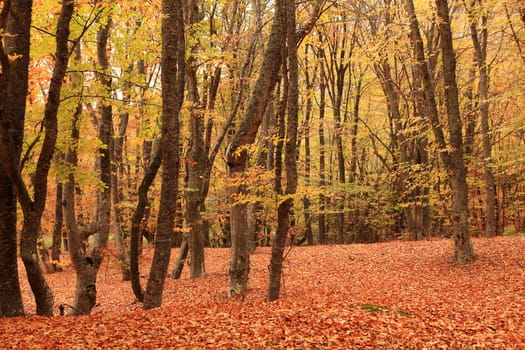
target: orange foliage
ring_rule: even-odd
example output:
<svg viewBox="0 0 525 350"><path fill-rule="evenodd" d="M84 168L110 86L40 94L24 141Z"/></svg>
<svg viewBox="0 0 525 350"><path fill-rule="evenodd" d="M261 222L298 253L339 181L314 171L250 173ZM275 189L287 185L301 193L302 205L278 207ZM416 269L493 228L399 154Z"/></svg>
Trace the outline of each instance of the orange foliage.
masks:
<svg viewBox="0 0 525 350"><path fill-rule="evenodd" d="M30 317L0 320L0 344L5 348L69 349L74 348L139 348L146 349L169 348L222 348L226 349L283 348L317 349L322 348L401 348L405 349L442 348L519 348L525 344L525 237L501 237L492 239L474 239L478 256L475 262L465 265L455 265L450 262L451 242L447 240L412 242L394 242L370 245L295 247L287 254L283 278L285 287L282 299L272 303L264 302L268 274L269 248L259 248L252 258L252 277L251 286L244 298L228 299L225 292L228 284L229 249L210 249L206 251L208 277L192 281L186 273L181 280L168 280L164 296L164 305L157 310L142 311L139 304L134 302L129 284L120 281L116 260L112 255L101 269L97 286L100 297L91 317ZM75 283L73 270L47 276L54 291L56 303L72 303ZM29 288L24 284L27 311L34 313L34 306L29 300ZM143 265L151 260L151 250L143 259Z"/></svg>

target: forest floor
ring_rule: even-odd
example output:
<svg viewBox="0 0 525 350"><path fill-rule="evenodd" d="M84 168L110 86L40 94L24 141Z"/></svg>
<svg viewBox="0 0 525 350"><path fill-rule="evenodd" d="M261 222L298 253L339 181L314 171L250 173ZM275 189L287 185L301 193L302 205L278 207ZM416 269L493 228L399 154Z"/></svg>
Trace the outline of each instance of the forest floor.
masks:
<svg viewBox="0 0 525 350"><path fill-rule="evenodd" d="M98 299L92 315L79 317L43 317L31 316L0 320L0 348L13 349L200 349L442 349L525 349L525 237L501 237L492 239L474 239L476 261L465 265L454 265L450 259L453 249L452 240L433 240L414 242L394 242L366 245L339 245L287 248L284 265L282 298L275 302L265 302L270 248L259 248L251 258L251 285L244 298L227 298L229 249L206 249L207 276L202 279L189 279L187 266L180 280L167 280L162 308L143 311L131 292L130 283L121 281L116 258L110 255L100 271L97 285ZM74 302L75 273L69 266L64 272L46 275L54 293L55 305ZM35 307L25 277L21 273L26 313L35 315ZM149 249L142 258L142 274L146 276L152 253ZM177 251L172 252L172 265Z"/></svg>

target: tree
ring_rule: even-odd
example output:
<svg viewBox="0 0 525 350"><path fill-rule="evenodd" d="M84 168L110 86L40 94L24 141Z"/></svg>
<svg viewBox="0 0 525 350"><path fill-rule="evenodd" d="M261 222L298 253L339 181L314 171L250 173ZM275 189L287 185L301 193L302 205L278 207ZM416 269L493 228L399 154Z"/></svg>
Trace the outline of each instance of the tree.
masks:
<svg viewBox="0 0 525 350"><path fill-rule="evenodd" d="M452 221L454 228L454 241L455 245L454 254L454 260L459 263L465 263L471 261L474 257L474 253L470 236L468 224L468 188L466 180L466 169L463 157L463 148L462 125L459 108L457 81L456 80L456 61L451 30L448 5L447 0L436 0L439 32L441 36L440 44L442 57L443 75L449 134L450 134L450 145L452 149L450 152L450 160L445 163L449 176L453 192L452 205Z"/></svg>
<svg viewBox="0 0 525 350"><path fill-rule="evenodd" d="M0 14L0 28L2 32L0 56L1 69L0 82L0 120L3 131L10 134L4 136L4 143L11 139L11 149L5 149L10 157L17 169L22 147L28 76L29 52L30 46L29 35L31 20L32 0L13 2L3 2ZM3 267L0 271L0 315L5 317L20 316L24 314L22 299L18 277L17 256L17 226L16 196L13 186L13 179L9 174L9 170L4 167L0 167L0 229L0 263Z"/></svg>
<svg viewBox="0 0 525 350"><path fill-rule="evenodd" d="M160 203L155 242L155 250L144 297L143 309L151 309L161 305L165 279L171 252L171 238L173 231L176 207L176 201L178 190L178 181L180 164L179 151L179 116L184 96L185 78L186 72L183 6L181 0L170 1L162 0L162 44L161 61L162 75L161 79L162 89L162 114L161 118L162 124L161 135L162 169L162 179Z"/></svg>
<svg viewBox="0 0 525 350"><path fill-rule="evenodd" d="M142 238L140 231L143 225L143 219L146 211L146 207L149 203L148 196L148 191L151 186L162 163L162 157L161 148L159 144L155 149L152 159L142 179L138 189L138 201L133 214L131 221L130 248L130 279L133 292L138 301L144 302L144 292L141 286L139 271L139 249L140 241Z"/></svg>
<svg viewBox="0 0 525 350"><path fill-rule="evenodd" d="M63 185L63 195L62 199L64 219L68 240L70 258L76 273L76 287L74 304L68 314L73 316L90 314L92 309L95 305L97 296L96 283L97 270L94 265L94 261L86 252L85 241L96 231L96 225L89 225L92 227L79 227L76 220L75 199L75 189L77 185L74 173L70 172L67 176L67 180ZM64 158L64 163L71 168L78 166L78 158L77 149L80 137L80 133L78 125L83 108L81 99L73 113L70 127L71 137L71 144ZM79 49L76 50L76 59L79 59Z"/></svg>
<svg viewBox="0 0 525 350"><path fill-rule="evenodd" d="M69 142L62 164L68 171L62 186L62 199L64 222L67 234L70 258L76 274L75 300L68 313L70 315L89 315L96 303L97 296L96 281L98 270L102 262L102 250L107 244L107 237L101 232L90 252L88 250L88 240L90 236L98 234L104 219L91 222L85 225L79 225L76 216L76 194L78 183L75 174L78 164L78 148L80 140L80 118L84 109L84 102L82 96L76 96L75 103L69 106L72 117L68 122ZM92 7L81 31L82 35L95 23L101 18L107 8L96 6ZM76 91L81 91L84 83L84 77L75 69L71 74L71 88ZM82 50L80 44L81 36L75 40L76 45L72 49L75 55L74 60L75 65L80 64ZM68 3L73 9L75 3Z"/></svg>
<svg viewBox="0 0 525 350"><path fill-rule="evenodd" d="M230 281L227 295L231 296L235 293L242 293L247 289L250 269L249 254L249 240L247 228L247 203L238 202L236 197L246 192L241 178L247 166L248 158L248 151L246 147L254 142L260 125L278 79L281 62L283 29L280 20L282 15L280 11L282 7L278 5L272 23L272 27L260 70L247 105L239 125L226 151L226 158L228 170L228 175L232 182L229 189L230 200L232 204L231 211L231 242Z"/></svg>
<svg viewBox="0 0 525 350"><path fill-rule="evenodd" d="M3 159L4 167L12 181L24 214L24 223L21 235L20 252L35 299L37 307L37 314L49 316L53 314L53 298L51 290L45 280L40 266L36 249L38 236L41 228L41 219L45 206L47 194L47 184L50 165L55 149L57 134L57 117L60 100L61 89L71 53L69 46L69 26L74 8L74 2L63 3L57 24L55 65L51 79L47 100L44 112L44 121L45 133L34 176L33 191L33 200L22 178L21 172L16 162L16 158L10 156L9 149L13 149L12 140L6 132L2 130L1 154ZM27 84L24 89L27 91ZM27 16L26 12L23 16Z"/></svg>
<svg viewBox="0 0 525 350"><path fill-rule="evenodd" d="M483 2L475 0L468 4L464 3L468 13L472 43L474 48L476 65L479 73L478 91L479 97L479 110L482 138L483 160L483 167L485 179L485 236L491 237L497 234L496 190L495 177L493 171L491 132L489 124L489 62L487 62L487 42L488 38L487 19ZM480 22L480 27L478 30L478 22Z"/></svg>
<svg viewBox="0 0 525 350"><path fill-rule="evenodd" d="M442 56L443 74L450 140L447 144L440 122L433 87L430 81L429 71L425 59L419 25L412 0L405 0L405 6L410 20L410 36L415 59L415 68L422 84L420 97L426 107L427 114L436 140L441 149L440 154L441 160L446 170L452 190L452 203L451 218L453 227L454 245L454 262L465 263L473 259L474 254L468 226L468 213L466 171L463 156L462 124L459 113L458 96L455 68L455 60L448 11L448 5L446 0L436 0L437 11L439 22L439 30L441 37L440 43Z"/></svg>
<svg viewBox="0 0 525 350"><path fill-rule="evenodd" d="M287 117L285 150L286 188L284 198L280 199L277 212L278 218L276 233L272 243L272 251L269 270L270 270L269 282L267 296L267 301L274 301L279 297L282 268L282 263L285 244L290 226L290 217L294 202L293 197L297 189L297 151L296 146L297 142L299 89L298 80L299 75L297 47L299 43L296 31L296 6L294 0L287 0L280 5L284 7L282 22L286 29L286 45L285 50L286 56L282 59L287 61L282 66L287 68L287 76L288 84L284 85L289 89L286 93L286 103Z"/></svg>
<svg viewBox="0 0 525 350"><path fill-rule="evenodd" d="M97 160L97 166L100 178L101 188L97 190L97 202L95 216L95 221L98 227L97 231L94 235L93 240L92 258L94 263L94 267L98 270L102 262L103 256L103 252L107 247L107 243L109 238L111 207L111 194L112 188L111 183L112 159L113 152L112 148L113 126L113 112L111 103L108 100L111 95L112 89L112 81L108 58L108 44L109 36L112 20L110 9L111 3L107 7L107 15L100 24L96 34L97 44L97 77L103 89L102 95L103 97L99 104L98 110L100 115L100 120L97 120L98 135L97 136L100 143Z"/></svg>
<svg viewBox="0 0 525 350"><path fill-rule="evenodd" d="M325 44L322 49L326 52L322 55L323 61L323 68L321 72L325 75L325 80L328 94L330 98L334 120L333 142L335 143L337 164L336 177L342 188L346 181L345 157L343 144L344 124L344 116L345 112L348 108L348 86L350 82L350 61L353 54L356 41L355 30L356 24L350 35L350 24L345 14L337 15L336 16L340 22L333 25L324 25L321 32ZM344 233L345 199L343 195L343 198L333 198L337 203L337 212L336 217L337 227L337 241L340 245L344 243Z"/></svg>

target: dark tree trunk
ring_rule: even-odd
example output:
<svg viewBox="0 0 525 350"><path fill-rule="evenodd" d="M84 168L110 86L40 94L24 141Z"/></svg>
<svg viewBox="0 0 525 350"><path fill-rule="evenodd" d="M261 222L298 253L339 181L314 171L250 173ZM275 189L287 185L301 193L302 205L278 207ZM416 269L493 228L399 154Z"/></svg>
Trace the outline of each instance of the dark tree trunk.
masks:
<svg viewBox="0 0 525 350"><path fill-rule="evenodd" d="M455 73L455 57L452 45L452 38L448 13L448 5L446 0L436 0L439 21L440 41L442 55L443 73L450 140L449 144L447 144L440 122L435 98L428 67L426 63L419 25L412 0L406 0L405 5L410 18L410 35L416 63L415 68L422 85L420 96L421 104L425 106L425 111L428 116L436 141L441 149L445 150L450 148L452 150L440 152L441 160L446 170L452 189L452 203L451 216L454 240L454 262L463 263L473 260L474 254L468 226L467 193L466 170L463 157L462 125L459 114L458 95Z"/></svg>
<svg viewBox="0 0 525 350"><path fill-rule="evenodd" d="M305 186L311 186L311 161L310 132L310 123L313 106L313 89L314 87L312 79L316 77L310 77L309 71L310 67L310 63L306 59L305 66L305 74L307 94L308 97L306 101L305 118L303 126L304 148L305 154L304 167ZM305 227L304 238L308 245L314 245L312 223L312 216L310 211L311 201L310 196L306 195L303 198L303 204Z"/></svg>
<svg viewBox="0 0 525 350"><path fill-rule="evenodd" d="M325 149L324 124L324 120L326 101L325 103L326 87L325 82L322 74L321 74L319 87L320 91L319 114L319 185L323 191L326 184L326 172ZM326 197L322 192L319 196L319 215L318 219L319 233L319 244L327 244L327 228L325 211Z"/></svg>
<svg viewBox="0 0 525 350"><path fill-rule="evenodd" d="M161 118L162 124L162 143L161 147L163 168L159 210L154 254L144 298L143 309L151 309L161 305L164 285L171 253L171 239L173 232L176 207L176 200L178 193L178 181L180 164L179 151L179 115L183 100L186 73L185 64L185 45L183 7L182 0L162 0L162 49L161 56L162 78L162 114Z"/></svg>
<svg viewBox="0 0 525 350"><path fill-rule="evenodd" d="M144 292L141 286L140 280L139 261L139 250L142 237L141 233L142 229L145 224L143 220L149 200L148 199L148 191L155 178L162 161L162 155L160 151L161 147L157 148L140 184L138 191L138 202L132 217L130 240L130 276L132 289L137 300L142 302L144 299Z"/></svg>
<svg viewBox="0 0 525 350"><path fill-rule="evenodd" d="M349 77L350 59L353 54L353 48L356 41L354 35L350 43L347 43L349 34L348 29L348 23L344 22L342 25L333 29L343 31L343 35L339 34L326 33L325 38L328 43L324 50L328 53L322 55L323 61L323 68L322 73L327 83L327 89L331 102L334 121L334 128L333 139L336 149L338 182L344 187L346 181L345 160L343 141L344 122L342 114L344 109L346 110L348 106L343 106L345 92L345 88L348 83ZM344 217L346 197L343 190L340 196L335 195L333 199L337 211L335 215L337 234L337 242L340 244L344 243Z"/></svg>
<svg viewBox="0 0 525 350"><path fill-rule="evenodd" d="M22 146L28 78L29 51L30 47L29 38L32 1L19 1L17 2L3 2L0 17L0 31L10 35L3 35L1 41L0 61L1 65L0 80L0 121L6 133L6 142L11 141L13 149L6 149L11 155L17 167ZM7 168L0 167L0 267L0 317L7 317L22 316L24 312L18 276L17 251L17 207L13 181ZM20 55L19 59L11 61L7 56L11 54Z"/></svg>
<svg viewBox="0 0 525 350"><path fill-rule="evenodd" d="M290 227L290 217L294 202L292 196L297 191L297 151L298 107L299 88L298 83L298 69L295 4L295 0L287 0L280 6L285 6L285 16L282 23L286 23L286 53L288 82L287 103L287 118L285 152L286 186L285 194L289 197L282 202L278 208L278 225L272 246L272 250L270 264L270 271L267 300L272 301L278 299L280 294L281 279L283 255L286 238Z"/></svg>
<svg viewBox="0 0 525 350"><path fill-rule="evenodd" d="M454 253L454 261L461 263L465 263L471 261L474 257L474 253L469 231L468 220L468 188L466 178L466 169L464 161L463 152L462 121L461 123L456 76L456 62L449 16L449 10L447 0L436 0L436 4L439 23L439 32L441 37L440 44L442 54L443 76L445 88L445 98L451 149L450 154L450 162L445 164L449 174L453 194L452 199L452 223L453 227L455 248Z"/></svg>
<svg viewBox="0 0 525 350"><path fill-rule="evenodd" d="M10 156L7 150L17 148L17 141L2 131L2 154L4 166L13 182L24 216L24 224L22 230L20 246L20 253L25 266L28 279L35 298L37 314L51 316L53 312L53 298L52 293L44 277L37 255L37 241L40 230L40 223L47 195L47 182L50 163L54 153L57 135L57 115L60 102L60 93L70 54L68 46L69 34L69 24L74 8L74 2L63 4L58 21L56 35L56 48L55 63L48 93L48 99L45 106L44 119L45 135L37 162L33 185L34 193L32 199L22 178L17 162L18 156ZM27 46L27 52L21 56L29 56L29 29L31 14L31 3L27 4L20 3L11 10L21 10L16 15L14 20L27 29L25 34L21 33L15 36L26 43L22 46ZM27 69L25 77L26 84L24 92L20 91L18 97L24 105L27 91ZM21 121L19 135L23 134L24 111L20 110ZM13 144L4 149L11 141Z"/></svg>
<svg viewBox="0 0 525 350"><path fill-rule="evenodd" d="M282 90L278 105L276 118L278 127L277 143L275 147L274 156L274 167L275 179L274 190L277 195L282 195L283 193L282 179L283 167L283 152L286 133L286 112L289 90L288 77L284 76L282 80ZM286 63L283 57L283 72L287 71Z"/></svg>

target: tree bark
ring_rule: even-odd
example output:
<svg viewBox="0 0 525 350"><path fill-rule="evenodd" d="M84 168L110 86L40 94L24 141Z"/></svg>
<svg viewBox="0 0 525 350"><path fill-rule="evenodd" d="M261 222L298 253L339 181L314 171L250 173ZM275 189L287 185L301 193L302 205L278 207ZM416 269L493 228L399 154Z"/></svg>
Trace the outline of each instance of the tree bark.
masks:
<svg viewBox="0 0 525 350"><path fill-rule="evenodd" d="M205 277L204 236L204 219L201 214L201 202L206 198L202 196L203 178L207 165L207 155L204 150L203 135L204 117L201 110L191 111L190 130L192 139L189 151L187 168L188 170L188 182L185 195L186 199L186 220L189 226L190 232L188 239L190 254L190 277L193 278Z"/></svg>
<svg viewBox="0 0 525 350"><path fill-rule="evenodd" d="M1 42L0 59L1 66L0 79L0 121L11 139L14 149L9 149L18 165L22 145L26 100L29 57L29 36L32 1L9 2L5 1L2 5L0 16L0 31L13 35L3 35ZM18 275L17 250L17 207L16 196L13 186L13 180L9 177L7 169L0 167L0 267L0 317L9 317L22 316L24 311ZM10 61L8 56L11 52L20 56L18 60ZM18 16L22 20L17 20Z"/></svg>
<svg viewBox="0 0 525 350"><path fill-rule="evenodd" d="M309 71L310 67L310 63L306 58L305 63L305 75L307 95L305 114L305 119L303 125L304 149L305 154L304 167L305 186L311 186L311 161L310 132L310 123L313 107L313 94L315 75L315 70L314 73L314 77L310 77ZM314 244L312 224L311 203L311 198L306 194L303 198L304 222L305 220L304 238L309 246ZM306 48L306 55L308 52L308 45Z"/></svg>
<svg viewBox="0 0 525 350"><path fill-rule="evenodd" d="M283 16L283 23L286 29L286 56L288 71L287 114L285 153L286 186L285 197L280 204L278 208L278 225L272 246L272 250L270 264L270 272L267 299L269 301L273 301L279 298L280 292L283 255L287 235L290 228L290 217L294 202L293 197L297 189L297 151L298 107L299 88L298 81L298 64L297 49L295 0L286 0L282 6L285 6L285 16Z"/></svg>
<svg viewBox="0 0 525 350"><path fill-rule="evenodd" d="M318 131L319 135L319 185L323 191L326 184L326 171L325 148L324 125L324 119L326 102L326 84L322 73L320 79L320 85L319 87L320 91L319 114L319 127ZM318 219L319 233L319 244L327 244L327 229L325 209L326 201L326 197L323 192L319 196L319 215Z"/></svg>
<svg viewBox="0 0 525 350"><path fill-rule="evenodd" d="M4 167L13 184L24 215L24 224L22 230L20 245L20 253L24 263L29 283L34 295L38 315L53 316L53 298L52 293L45 279L38 259L37 248L37 240L39 236L41 220L47 196L47 183L50 164L54 154L57 135L57 118L61 89L70 55L68 44L69 36L69 25L74 9L74 2L63 3L57 26L55 65L53 71L44 112L44 121L45 133L35 172L33 188L33 199L30 195L17 164L18 155L10 156L8 149L17 149L17 142L3 129L2 134L2 149L1 153ZM25 28L26 32L15 35L27 46L27 52L21 56L29 56L29 30L31 14L31 2L27 4L17 4L13 9L16 13L14 20L22 23L21 28ZM25 99L27 92L27 66L24 79L26 83L24 92L17 97L25 106ZM18 131L18 135L23 135L23 121L25 117L25 109L21 109L19 125L22 129Z"/></svg>
<svg viewBox="0 0 525 350"><path fill-rule="evenodd" d="M138 193L138 202L133 214L131 223L130 246L130 276L132 289L136 298L142 303L144 299L144 292L141 286L140 280L139 261L139 252L140 244L142 239L141 230L145 224L143 221L147 205L149 204L148 195L148 191L155 178L162 161L161 147L157 147L142 180L139 186Z"/></svg>
<svg viewBox="0 0 525 350"><path fill-rule="evenodd" d="M445 89L445 97L451 150L450 153L450 163L445 164L448 170L453 193L452 202L452 220L455 246L454 253L454 261L461 263L465 263L471 261L474 257L474 252L470 236L468 224L468 188L466 178L466 169L463 156L462 122L460 116L456 75L456 62L449 16L449 10L447 0L436 0L436 4L439 23L438 27L441 38L440 45L442 53L443 76Z"/></svg>
<svg viewBox="0 0 525 350"><path fill-rule="evenodd" d="M195 44L191 49L191 53L187 61L188 100L192 103L190 110L190 137L185 166L187 173L187 181L184 196L186 200L185 218L190 231L187 240L189 245L190 263L190 278L199 278L205 276L205 265L204 246L205 236L207 236L205 219L200 214L207 196L202 193L206 181L205 176L208 166L208 155L209 145L205 144L211 140L205 137L205 119L204 112L206 103L200 101L197 77L197 60L194 54L198 47L198 39ZM192 26L200 20L199 13L201 4L195 0L187 4L187 21L190 27L189 34L194 39L196 35Z"/></svg>
<svg viewBox="0 0 525 350"><path fill-rule="evenodd" d="M128 234L124 232L123 225L123 219L121 207L121 203L124 198L123 189L123 181L124 171L123 156L126 140L126 131L128 127L129 119L129 113L127 111L119 113L119 121L116 134L112 140L111 145L113 161L112 163L111 184L112 191L111 194L112 199L111 204L115 241L119 256L122 279L124 281L130 281L129 245L127 242ZM130 107L130 97L131 83L124 83L124 98L126 106ZM127 72L132 72L134 65L132 62L128 67Z"/></svg>
<svg viewBox="0 0 525 350"><path fill-rule="evenodd" d="M162 45L161 58L162 78L161 82L162 86L162 144L161 148L163 165L160 203L154 254L144 298L143 309L151 309L161 305L165 279L171 253L171 238L173 231L176 208L176 200L178 192L178 181L180 164L179 151L179 116L184 96L185 77L186 73L185 64L185 45L183 7L182 0L162 0Z"/></svg>
<svg viewBox="0 0 525 350"><path fill-rule="evenodd" d="M75 188L76 184L74 175L70 173L67 180L63 185L63 197L62 201L63 205L64 221L68 239L70 258L76 273L76 287L74 305L67 314L73 316L90 314L92 309L96 303L96 276L97 272L92 258L86 255L83 240L87 238L82 235L76 221L75 206ZM82 105L80 101L73 116L71 131L72 144L65 156L65 163L73 167L77 165L78 161L76 150L80 136L77 124L82 111ZM79 56L79 52L77 50L77 60Z"/></svg>
<svg viewBox="0 0 525 350"><path fill-rule="evenodd" d="M240 124L227 149L226 156L229 177L234 183L240 180L246 168L248 156L245 146L252 144L254 141L263 116L277 81L281 60L282 38L282 29L278 12L274 17L270 36L264 56L260 71ZM231 234L232 240L230 270L230 284L228 290L230 296L234 293L243 293L248 287L248 280L250 265L249 261L247 224L247 205L242 203L236 203L236 196L244 191L244 185L230 185L229 190L230 200L232 204L231 215Z"/></svg>
<svg viewBox="0 0 525 350"><path fill-rule="evenodd" d="M481 32L478 33L477 17L473 14L482 12L482 1L472 1L471 6L465 5L469 14L470 28L471 36L475 54L476 63L479 73L478 91L479 97L479 105L483 155L483 167L485 178L485 236L490 237L497 235L497 229L496 190L495 177L492 168L493 168L492 155L491 132L489 124L489 78L486 47L487 45L487 18L485 14L480 15L481 25Z"/></svg>
<svg viewBox="0 0 525 350"><path fill-rule="evenodd" d="M465 263L473 259L474 253L468 227L468 204L467 199L468 189L466 179L466 169L463 157L462 125L459 114L458 95L455 71L455 57L448 13L448 5L446 0L436 0L439 22L439 30L441 37L440 43L442 54L443 76L444 80L448 125L450 140L447 144L440 122L434 92L434 88L431 83L429 71L425 58L419 26L412 0L406 0L405 5L410 21L410 36L416 61L415 68L422 85L420 96L422 106L424 105L437 143L441 149L440 154L441 160L446 170L452 189L452 204L451 217L454 240L454 253L453 260L458 263Z"/></svg>
<svg viewBox="0 0 525 350"><path fill-rule="evenodd" d="M113 118L112 107L106 98L110 96L112 89L112 82L107 52L108 50L109 31L111 26L111 15L107 16L106 23L102 24L97 32L97 50L98 68L97 77L105 91L103 94L104 98L100 102L100 121L98 125L98 138L102 145L98 150L98 161L102 188L97 191L97 204L95 220L99 228L94 236L94 242L92 252L92 257L94 262L94 266L98 271L103 259L103 250L107 248L107 243L109 238L109 234L111 210L111 172L112 168L111 164L113 157L112 145L113 127Z"/></svg>

